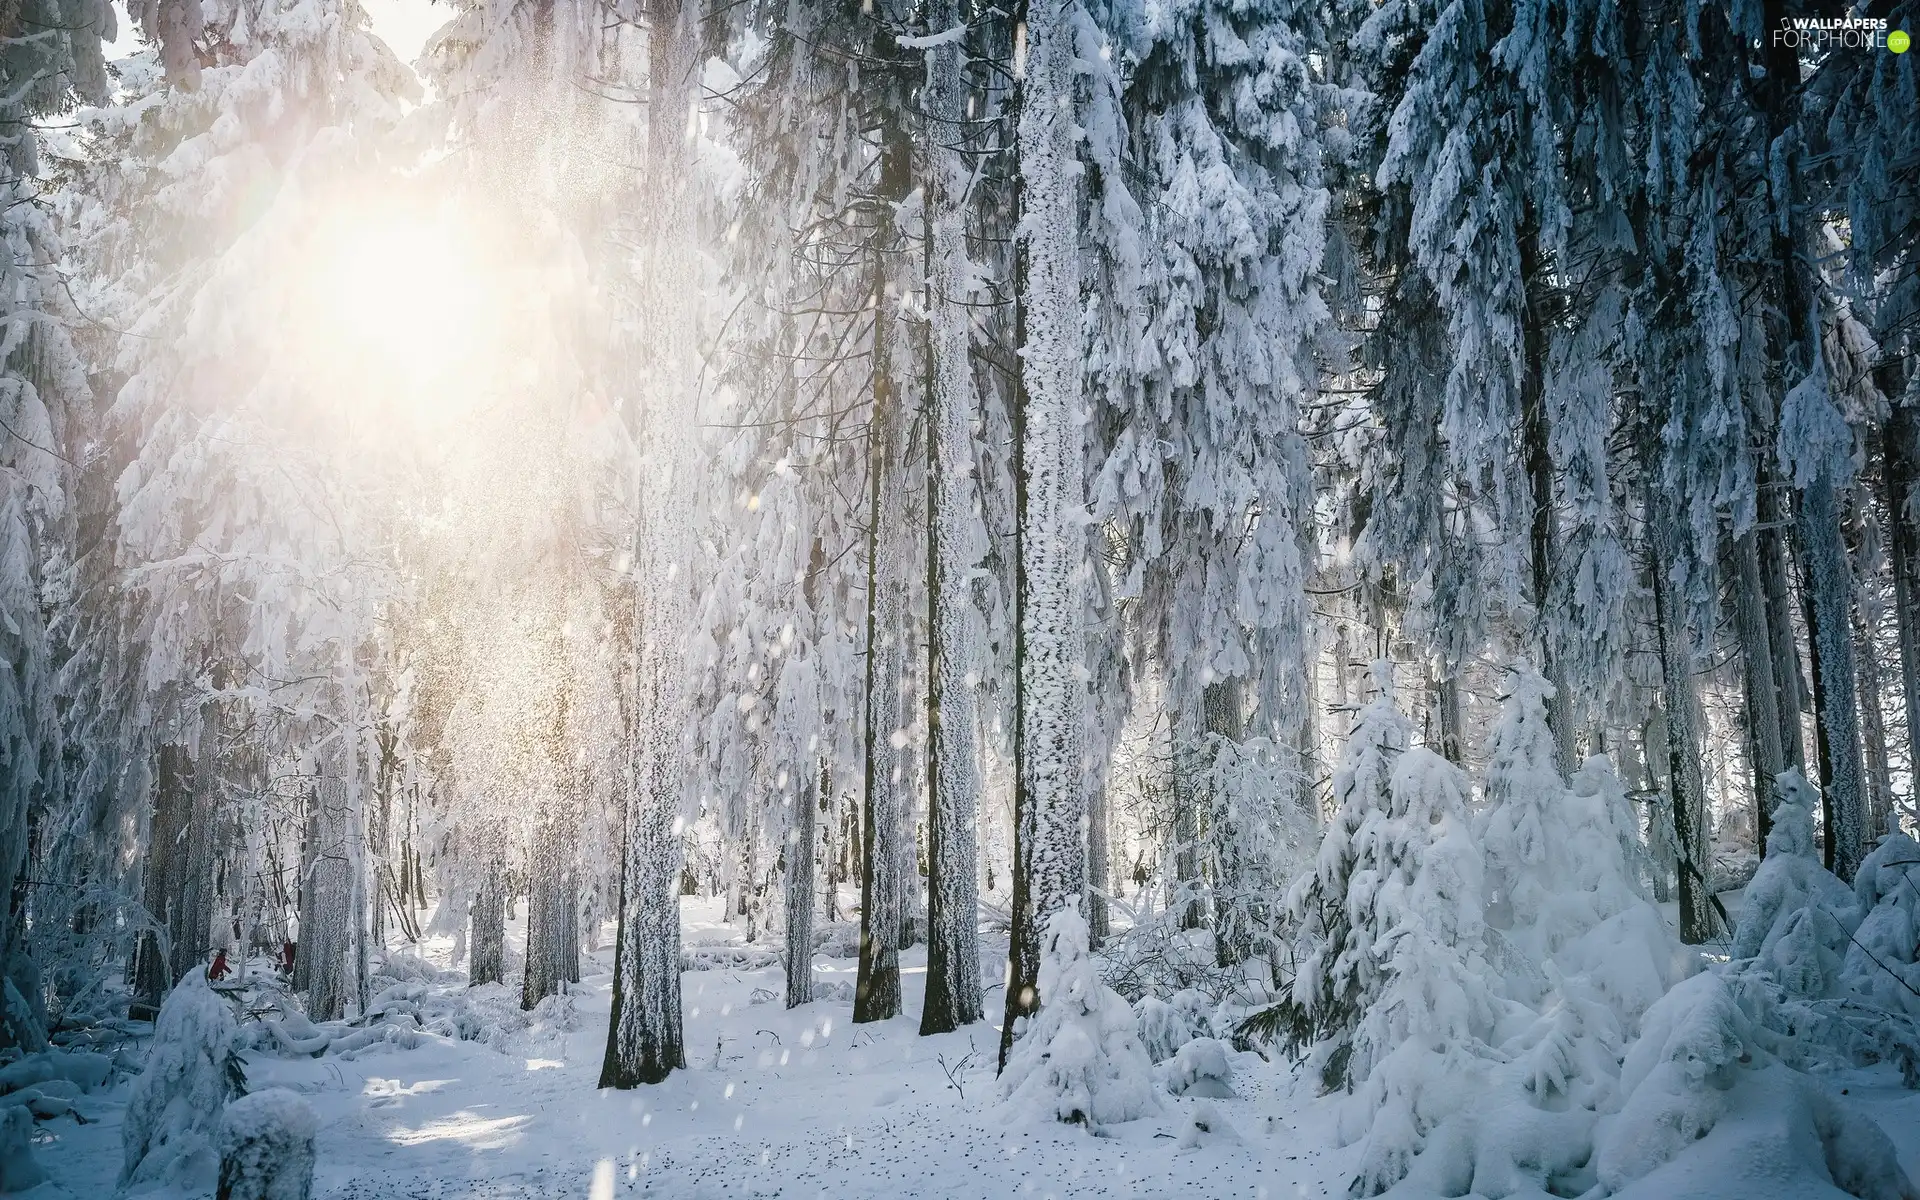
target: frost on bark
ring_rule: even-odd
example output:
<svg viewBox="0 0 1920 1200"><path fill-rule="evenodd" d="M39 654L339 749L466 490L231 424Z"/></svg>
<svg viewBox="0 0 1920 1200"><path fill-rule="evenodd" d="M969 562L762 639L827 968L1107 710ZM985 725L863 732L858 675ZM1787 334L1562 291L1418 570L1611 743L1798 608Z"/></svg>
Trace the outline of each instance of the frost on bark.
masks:
<svg viewBox="0 0 1920 1200"><path fill-rule="evenodd" d="M1806 695L1794 625L1788 578L1786 520L1780 500L1781 485L1767 460L1759 464L1755 546L1765 600L1768 632L1773 648L1773 674L1777 691L1777 710L1783 759L1788 768L1806 769L1806 761L1801 721Z"/></svg>
<svg viewBox="0 0 1920 1200"><path fill-rule="evenodd" d="M574 857L575 832L573 822L563 819L567 814L545 814L537 824L530 870L526 957L521 1007L531 1011L545 997L562 992L564 984L579 982L579 959L575 909L577 898L577 870Z"/></svg>
<svg viewBox="0 0 1920 1200"><path fill-rule="evenodd" d="M1795 527L1801 551L1809 614L1809 635L1815 670L1815 697L1824 779L1822 793L1831 814L1825 833L1828 859L1835 874L1849 882L1866 850L1865 807L1851 617L1854 584L1841 529L1841 491L1852 482L1853 433L1825 390L1825 368L1816 357L1814 368L1789 394L1781 410L1778 459L1796 490Z"/></svg>
<svg viewBox="0 0 1920 1200"><path fill-rule="evenodd" d="M1822 793L1831 806L1832 823L1825 833L1834 874L1849 882L1865 852L1865 824L1858 714L1849 609L1853 583L1842 538L1838 500L1831 479L1823 475L1800 493L1796 524L1809 591L1816 670L1816 706L1827 770Z"/></svg>
<svg viewBox="0 0 1920 1200"><path fill-rule="evenodd" d="M547 758L554 779L546 810L537 815L529 871L529 900L522 1008L531 1012L544 998L579 980L579 941L577 923L579 857L576 850L584 789L583 766L574 760L569 741L569 712L571 697L566 681L556 688Z"/></svg>
<svg viewBox="0 0 1920 1200"><path fill-rule="evenodd" d="M176 864L182 856L181 845L192 802L187 775L188 752L184 745L162 744L156 752L154 804L149 823L142 903L157 926L140 934L132 970L135 996L129 1015L135 1019L155 1020L166 994L175 981L171 959L173 914L178 908L171 901L181 870Z"/></svg>
<svg viewBox="0 0 1920 1200"><path fill-rule="evenodd" d="M354 980L351 968L361 949L355 936L354 869L357 859L352 842L350 783L340 753L323 753L318 777L310 799L309 834L302 865L302 899L295 988L306 993L307 1015L316 1021L342 1018Z"/></svg>
<svg viewBox="0 0 1920 1200"><path fill-rule="evenodd" d="M693 167L689 146L696 95L700 0L663 0L650 7L647 152L649 176L647 243L639 276L644 282L643 309L651 324L638 438L645 452L638 466L640 515L635 557L633 714L623 832L624 849L612 1008L600 1086L625 1088L662 1081L683 1063L678 887L682 850L687 694L686 631L691 623L691 573L695 548L686 513L687 498L698 490L692 471L694 336L690 298L697 293L688 176Z"/></svg>
<svg viewBox="0 0 1920 1200"><path fill-rule="evenodd" d="M1663 731L1669 766L1667 773L1681 940L1696 945L1708 941L1716 932L1706 874L1710 866L1705 787L1702 769L1696 700L1693 689L1691 643L1668 572L1673 553L1675 513L1657 497L1649 496L1652 589L1662 674Z"/></svg>
<svg viewBox="0 0 1920 1200"><path fill-rule="evenodd" d="M930 331L930 426L928 463L931 474L928 587L930 645L927 837L929 862L927 983L920 1032L924 1035L946 1032L981 1019L982 1011L977 930L976 823L980 782L974 739L976 715L970 672L975 662L971 576L979 558L973 534L977 498L972 426L975 408L966 281L970 273L964 232L966 164L950 146L953 134L931 136L931 168L927 182ZM927 103L934 130L958 130L965 120L964 44L953 40L930 50ZM937 33L963 24L956 0L941 0L934 8L928 26Z"/></svg>
<svg viewBox="0 0 1920 1200"><path fill-rule="evenodd" d="M506 897L498 869L492 867L473 899L470 912L471 928L470 939L469 984L475 986L503 981L504 969Z"/></svg>
<svg viewBox="0 0 1920 1200"><path fill-rule="evenodd" d="M1079 188L1073 82L1078 2L1037 0L1028 8L1017 137L1022 207L1019 284L1022 395L1016 433L1019 534L1014 888L1009 978L999 1060L1004 1068L1018 1022L1036 1008L1041 930L1053 913L1084 890L1082 721L1084 693L1085 479L1086 438L1081 395Z"/></svg>
<svg viewBox="0 0 1920 1200"><path fill-rule="evenodd" d="M1763 855L1771 818L1768 802L1773 781L1787 766L1781 735L1779 688L1776 681L1772 634L1769 627L1755 531L1748 530L1734 541L1736 578L1735 615L1745 672L1746 716L1755 777L1754 790L1757 847Z"/></svg>
<svg viewBox="0 0 1920 1200"><path fill-rule="evenodd" d="M189 814L177 866L181 867L177 912L170 914L169 924L173 934L172 977L177 981L203 961L211 947L215 865L217 856L216 833L220 819L220 757L224 728L224 708L218 700L209 699L201 704L201 719L191 778ZM225 672L216 672L215 687L224 686Z"/></svg>
<svg viewBox="0 0 1920 1200"><path fill-rule="evenodd" d="M895 359L899 351L896 300L889 287L890 263L899 234L891 213L908 192L911 148L898 124L890 121L881 134L879 177L881 204L872 246L873 362L873 406L868 435L868 588L861 938L853 1018L856 1023L890 1019L901 1011L898 958L909 879L903 847L912 844L903 836L908 740L903 685L907 667L909 519L902 497L908 424Z"/></svg>
<svg viewBox="0 0 1920 1200"><path fill-rule="evenodd" d="M790 1009L813 1001L811 971L816 885L817 825L818 806L825 791L826 768L823 762L816 770L801 770L792 801L792 815L785 852L784 889L786 968L786 1006Z"/></svg>
<svg viewBox="0 0 1920 1200"><path fill-rule="evenodd" d="M1920 399L1893 405L1883 435L1884 463L1883 470L1891 528L1890 551L1894 589L1895 620L1900 654L1902 691L1911 760L1913 746L1920 743L1920 489Z"/></svg>

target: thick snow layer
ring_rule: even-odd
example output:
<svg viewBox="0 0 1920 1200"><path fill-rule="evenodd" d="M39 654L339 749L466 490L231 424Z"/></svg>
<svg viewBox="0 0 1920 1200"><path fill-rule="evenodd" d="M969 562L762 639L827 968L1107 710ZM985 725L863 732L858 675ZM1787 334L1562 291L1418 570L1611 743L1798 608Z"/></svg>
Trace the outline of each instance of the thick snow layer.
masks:
<svg viewBox="0 0 1920 1200"><path fill-rule="evenodd" d="M223 1200L308 1200L314 1172L314 1141L319 1122L310 1104L296 1093L284 1088L270 1088L239 1098L228 1105L222 1116L216 1140L220 1159L220 1192Z"/></svg>
<svg viewBox="0 0 1920 1200"><path fill-rule="evenodd" d="M1054 1122L1009 1127L996 1103L992 1059L997 1033L985 1023L928 1039L917 1036L925 951L902 952L904 1016L872 1025L850 1025L850 1002L816 1002L791 1011L752 998L782 985L780 967L684 975L689 1067L659 1086L624 1092L596 1090L608 1010L607 954L585 955L574 1028L522 1035L500 1046L430 1034L413 1050L379 1047L353 1059L246 1054L252 1086L289 1088L311 1104L317 1118L315 1200L397 1200L412 1195L458 1200L551 1197L1023 1197L1341 1197L1355 1172L1361 1147L1337 1147L1334 1098L1317 1098L1314 1078L1251 1053L1229 1054L1237 1100L1163 1096L1161 1112L1104 1129L1101 1138ZM1795 1075L1747 1069L1713 1130L1623 1192L1635 1200L1700 1195L1765 1200L1820 1196L1822 1150L1802 1144L1788 1159L1761 1143L1805 1097L1784 1090ZM36 1156L53 1180L34 1200L99 1200L113 1194L128 1083L99 1094L103 1118L82 1126L67 1118L42 1123ZM1920 1094L1900 1088L1897 1071L1884 1067L1822 1076L1821 1086L1879 1123L1911 1176L1920 1170ZM740 930L718 923L716 903L691 899L683 908L690 944L738 945ZM983 935L981 978L996 1012L1005 938ZM824 985L852 980L854 961L819 958L814 977ZM1490 1144L1507 1119L1492 1111L1480 1114L1480 1140ZM169 1188L153 1193L168 1200L199 1200L208 1194ZM450 941L441 941L425 957L444 968ZM1485 1098L1468 1096L1462 1108L1486 1109Z"/></svg>

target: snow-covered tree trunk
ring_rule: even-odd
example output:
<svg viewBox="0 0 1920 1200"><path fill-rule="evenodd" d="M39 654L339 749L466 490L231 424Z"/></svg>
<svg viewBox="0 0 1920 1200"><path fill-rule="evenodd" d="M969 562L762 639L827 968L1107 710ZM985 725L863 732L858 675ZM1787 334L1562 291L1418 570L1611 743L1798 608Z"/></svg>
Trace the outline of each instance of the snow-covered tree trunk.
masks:
<svg viewBox="0 0 1920 1200"><path fill-rule="evenodd" d="M1674 836L1680 933L1683 942L1698 945L1710 939L1715 931L1707 873L1710 868L1707 809L1692 678L1692 644L1667 572L1672 545L1677 539L1671 530L1676 515L1660 499L1649 496L1651 573L1662 678L1662 697L1668 765L1667 780Z"/></svg>
<svg viewBox="0 0 1920 1200"><path fill-rule="evenodd" d="M643 304L651 338L646 374L639 534L636 558L634 719L624 823L624 851L613 1001L600 1085L624 1088L661 1081L684 1063L679 953L680 937L678 889L682 850L687 671L685 647L695 546L687 521L686 498L699 492L692 441L696 378L692 300L696 293L690 145L696 126L701 0L664 0L649 7L647 238Z"/></svg>
<svg viewBox="0 0 1920 1200"><path fill-rule="evenodd" d="M1245 735L1245 706L1243 681L1235 676L1214 681L1203 692L1204 723L1207 735L1205 756L1208 839L1215 894L1211 912L1217 963L1225 968L1243 961L1250 955L1252 930L1246 925L1246 893L1249 881L1244 829L1236 798L1221 771L1214 769L1222 753L1230 752L1220 742L1239 743Z"/></svg>
<svg viewBox="0 0 1920 1200"><path fill-rule="evenodd" d="M1850 613L1853 585L1840 523L1840 507L1831 478L1823 472L1798 497L1796 524L1810 596L1816 677L1815 700L1827 770L1822 790L1834 817L1826 832L1834 874L1849 882L1866 850L1863 782Z"/></svg>
<svg viewBox="0 0 1920 1200"><path fill-rule="evenodd" d="M1773 648L1773 672L1778 698L1776 706L1782 755L1787 768L1806 769L1806 762L1801 717L1806 702L1803 678L1793 620L1794 611L1788 578L1787 519L1780 499L1783 488L1769 456L1759 464L1756 511L1755 551L1764 595L1768 634Z"/></svg>
<svg viewBox="0 0 1920 1200"><path fill-rule="evenodd" d="M1882 673L1874 633L1860 607L1856 606L1854 616L1856 645L1855 650L1863 755L1863 840L1868 851L1882 834L1895 831L1888 822L1893 812L1893 802L1889 747L1882 705Z"/></svg>
<svg viewBox="0 0 1920 1200"><path fill-rule="evenodd" d="M1437 685L1437 703L1439 711L1440 749L1445 758L1457 766L1464 762L1464 724L1458 673L1450 673L1442 676Z"/></svg>
<svg viewBox="0 0 1920 1200"><path fill-rule="evenodd" d="M1522 316L1522 372L1520 389L1523 445L1529 499L1530 580L1543 676L1554 686L1548 716L1554 731L1558 770L1569 775L1575 766L1572 696L1556 644L1559 624L1550 612L1559 541L1554 512L1554 463L1551 449L1552 429L1546 399L1548 301L1541 294L1545 289L1539 231L1529 205L1529 222L1521 237L1519 265L1525 300Z"/></svg>
<svg viewBox="0 0 1920 1200"><path fill-rule="evenodd" d="M812 962L818 844L818 812L827 779L824 762L816 766L810 764L797 771L784 859L784 901L786 968L786 1007L793 1008L813 1001L811 966Z"/></svg>
<svg viewBox="0 0 1920 1200"><path fill-rule="evenodd" d="M486 876L473 898L470 912L469 965L469 985L474 986L503 982L505 967L505 931L506 901L505 890L497 866L489 866Z"/></svg>
<svg viewBox="0 0 1920 1200"><path fill-rule="evenodd" d="M135 999L129 1014L138 1019L155 1019L167 992L176 980L172 966L174 917L178 907L172 903L183 837L192 802L186 777L187 748L173 743L164 743L155 751L154 800L148 828L142 891L143 904L159 928L140 934L133 969Z"/></svg>
<svg viewBox="0 0 1920 1200"><path fill-rule="evenodd" d="M1906 720L1909 770L1920 769L1914 748L1920 745L1920 401L1910 398L1893 406L1882 434L1884 455L1883 472L1891 530L1889 553L1894 595L1894 614L1901 664L1901 691Z"/></svg>
<svg viewBox="0 0 1920 1200"><path fill-rule="evenodd" d="M929 266L930 374L928 465L932 478L929 514L928 579L930 658L928 685L928 911L927 982L920 1033L942 1033L979 1020L982 1014L977 926L977 822L980 779L974 736L976 721L972 673L978 668L973 633L972 575L979 557L973 532L978 519L973 425L976 406L971 352L970 273L965 235L967 166L954 144L965 120L964 41L953 39L928 51L929 168L925 195ZM964 25L957 0L941 0L932 7L928 26L936 36Z"/></svg>
<svg viewBox="0 0 1920 1200"><path fill-rule="evenodd" d="M1180 927L1185 930L1199 929L1207 923L1207 912L1203 895L1201 861L1201 816L1207 800L1205 789L1205 724L1178 713L1171 718L1175 732L1172 783L1174 856L1172 884L1176 893L1168 901L1180 904Z"/></svg>
<svg viewBox="0 0 1920 1200"><path fill-rule="evenodd" d="M910 524L904 494L908 414L901 382L898 296L893 293L891 260L897 254L895 206L905 199L911 182L911 146L898 122L889 120L880 131L878 227L870 234L873 371L872 413L868 433L868 581L861 936L853 1019L857 1023L889 1019L901 1011L898 956L912 872L908 868L911 840L905 836L909 733L906 709Z"/></svg>
<svg viewBox="0 0 1920 1200"><path fill-rule="evenodd" d="M1772 634L1768 626L1764 585L1761 578L1756 531L1748 530L1735 540L1733 549L1736 569L1735 614L1746 681L1746 717L1754 761L1755 787L1754 804L1758 845L1763 854L1769 824L1772 782L1787 766L1782 740Z"/></svg>
<svg viewBox="0 0 1920 1200"><path fill-rule="evenodd" d="M1022 216L1018 301L1021 330L1021 395L1016 433L1019 524L1018 577L1016 839L1010 968L1000 1058L1004 1069L1018 1022L1037 1004L1042 930L1053 913L1084 890L1082 721L1085 684L1084 594L1086 546L1086 438L1081 380L1079 194L1074 79L1076 25L1082 16L1078 0L1033 0L1026 11L1024 61L1015 62L1021 81L1017 138Z"/></svg>
<svg viewBox="0 0 1920 1200"><path fill-rule="evenodd" d="M313 790L309 840L303 865L303 900L297 962L304 968L295 986L306 993L307 1015L316 1020L333 1020L342 1017L353 981L351 966L357 954L350 787L343 760L346 756L336 750L320 754L319 773Z"/></svg>
<svg viewBox="0 0 1920 1200"><path fill-rule="evenodd" d="M529 866L529 896L526 951L521 1006L531 1011L541 1000L562 990L563 984L579 980L579 950L574 915L577 902L577 872L574 849L577 838L576 820L569 805L563 812L543 814L536 822L534 847Z"/></svg>
<svg viewBox="0 0 1920 1200"><path fill-rule="evenodd" d="M190 812L183 842L178 920L174 923L173 978L180 979L194 966L206 961L210 947L217 853L217 830L224 816L221 810L221 753L224 730L224 708L220 700L208 699L201 704L200 727L192 774ZM225 671L215 671L214 686L224 686Z"/></svg>

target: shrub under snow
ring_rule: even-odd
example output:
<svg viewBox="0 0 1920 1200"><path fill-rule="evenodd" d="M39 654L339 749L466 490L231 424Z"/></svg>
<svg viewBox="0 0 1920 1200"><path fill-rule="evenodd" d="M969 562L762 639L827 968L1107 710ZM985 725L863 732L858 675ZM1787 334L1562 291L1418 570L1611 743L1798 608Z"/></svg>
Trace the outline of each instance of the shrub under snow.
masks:
<svg viewBox="0 0 1920 1200"><path fill-rule="evenodd" d="M1038 980L1039 1010L1029 1020L1008 1061L1000 1086L1008 1109L1016 1120L1049 1119L1097 1127L1140 1118L1159 1109L1152 1067L1136 1033L1134 1011L1120 995L1101 981L1090 953L1087 927L1076 896L1050 918L1044 937Z"/></svg>
<svg viewBox="0 0 1920 1200"><path fill-rule="evenodd" d="M309 1200L314 1172L314 1139L319 1125L311 1106L297 1094L282 1088L272 1088L235 1099L222 1115L217 1136L220 1167L217 1200Z"/></svg>
<svg viewBox="0 0 1920 1200"><path fill-rule="evenodd" d="M216 1160L210 1143L214 1125L229 1099L244 1091L244 1081L233 1047L237 1026L226 1001L209 987L203 968L196 968L171 990L162 1006L145 1069L133 1085L123 1125L124 1161L119 1183L128 1191L172 1182L186 1188L210 1182Z"/></svg>

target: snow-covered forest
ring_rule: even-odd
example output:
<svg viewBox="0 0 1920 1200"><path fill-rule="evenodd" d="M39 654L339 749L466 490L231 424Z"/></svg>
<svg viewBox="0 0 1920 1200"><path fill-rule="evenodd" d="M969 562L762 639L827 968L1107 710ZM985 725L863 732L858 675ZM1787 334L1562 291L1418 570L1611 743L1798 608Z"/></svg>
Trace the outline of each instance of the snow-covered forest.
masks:
<svg viewBox="0 0 1920 1200"><path fill-rule="evenodd" d="M0 25L0 1190L44 1197L1034 1196L1920 1197L1920 62L1908 0L367 0L7 0Z"/></svg>

